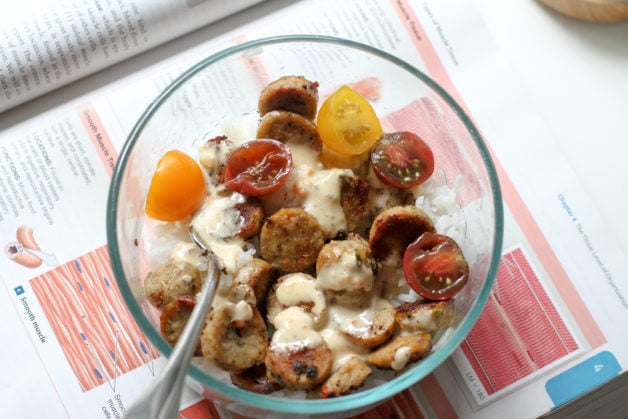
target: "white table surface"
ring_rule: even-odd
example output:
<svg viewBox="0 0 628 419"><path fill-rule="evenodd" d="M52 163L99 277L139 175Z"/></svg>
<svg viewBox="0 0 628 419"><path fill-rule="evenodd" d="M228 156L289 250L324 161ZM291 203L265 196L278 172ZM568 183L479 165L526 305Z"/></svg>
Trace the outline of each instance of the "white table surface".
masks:
<svg viewBox="0 0 628 419"><path fill-rule="evenodd" d="M491 33L512 67L517 77L578 177L582 187L597 207L602 218L610 226L625 254L628 255L628 21L613 23L590 23L563 16L533 0L474 0Z"/></svg>

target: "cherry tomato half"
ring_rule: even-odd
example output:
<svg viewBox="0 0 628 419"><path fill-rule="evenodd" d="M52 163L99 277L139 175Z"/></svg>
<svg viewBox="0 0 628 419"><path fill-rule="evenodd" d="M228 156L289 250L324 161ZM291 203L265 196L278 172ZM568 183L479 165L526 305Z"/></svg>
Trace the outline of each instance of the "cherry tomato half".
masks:
<svg viewBox="0 0 628 419"><path fill-rule="evenodd" d="M406 280L412 289L424 298L431 300L443 300L451 298L461 290L468 280L469 270L467 263L458 244L451 238L443 234L425 232L417 240L408 246L404 254L403 263L403 268Z"/></svg>
<svg viewBox="0 0 628 419"><path fill-rule="evenodd" d="M270 139L258 139L244 143L233 151L228 160L225 168L224 177L225 184L231 189L244 195L251 196L259 196L266 195L278 189L288 180L292 167L292 155L288 146L281 142Z"/></svg>
<svg viewBox="0 0 628 419"><path fill-rule="evenodd" d="M149 187L146 203L146 214L151 218L162 221L176 221L182 219L196 211L202 203L206 192L205 178L201 168L193 158L178 150L171 150L164 154L158 162Z"/></svg>
<svg viewBox="0 0 628 419"><path fill-rule="evenodd" d="M348 86L342 86L323 103L318 113L317 124L320 137L324 144L335 152L351 156L361 154L369 150L382 134L382 128L379 119L367 99Z"/></svg>
<svg viewBox="0 0 628 419"><path fill-rule="evenodd" d="M371 154L371 161L373 169L378 178L388 185L401 189L411 188L420 185L430 177L434 170L434 158L431 149L423 140L413 133L403 131L392 133L387 133L383 135L373 148Z"/></svg>

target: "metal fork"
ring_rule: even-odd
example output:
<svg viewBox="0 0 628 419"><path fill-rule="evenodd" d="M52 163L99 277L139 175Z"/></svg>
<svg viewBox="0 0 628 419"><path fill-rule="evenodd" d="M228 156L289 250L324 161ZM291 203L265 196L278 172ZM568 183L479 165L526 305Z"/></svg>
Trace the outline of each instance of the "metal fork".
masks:
<svg viewBox="0 0 628 419"><path fill-rule="evenodd" d="M218 263L214 254L190 226L190 236L197 246L203 250L207 255L209 263L207 276L202 288L201 293L178 341L165 367L147 390L127 409L124 418L129 419L172 419L178 417L180 404L180 400L184 382L187 372L210 306L214 296L219 278L219 272Z"/></svg>

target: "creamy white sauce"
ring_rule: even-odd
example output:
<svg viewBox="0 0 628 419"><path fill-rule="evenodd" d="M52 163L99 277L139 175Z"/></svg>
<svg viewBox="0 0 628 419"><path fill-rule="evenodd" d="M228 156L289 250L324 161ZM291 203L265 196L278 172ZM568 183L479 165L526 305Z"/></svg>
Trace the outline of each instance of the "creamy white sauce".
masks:
<svg viewBox="0 0 628 419"><path fill-rule="evenodd" d="M339 176L344 175L353 175L349 169L332 169L314 172L308 181L311 185L308 195L303 204L304 210L315 217L318 221L327 238L336 237L338 230L347 230L347 223L345 215L340 203L341 186L340 185Z"/></svg>
<svg viewBox="0 0 628 419"><path fill-rule="evenodd" d="M253 317L253 310L251 306L247 302L243 301L239 301L238 303L225 302L225 306L227 309L230 317L232 321L250 321Z"/></svg>
<svg viewBox="0 0 628 419"><path fill-rule="evenodd" d="M293 166L292 171L286 183L276 191L268 195L261 197L266 213L270 215L282 208L302 206L304 200L307 196L311 187L310 179L314 173L323 169L323 165L318 160L318 154L313 148L305 144L291 144L290 149L292 154Z"/></svg>
<svg viewBox="0 0 628 419"><path fill-rule="evenodd" d="M231 298L236 301L244 301L249 302L252 304L257 304L256 297L253 289L249 286L245 284L239 284L231 289Z"/></svg>
<svg viewBox="0 0 628 419"><path fill-rule="evenodd" d="M185 242L178 242L172 251L171 255L171 259L187 263L202 271L206 271L208 268L208 262L207 257L203 255L203 251L193 243Z"/></svg>
<svg viewBox="0 0 628 419"><path fill-rule="evenodd" d="M317 322L326 308L326 299L324 293L316 287L314 280L310 277L300 273L294 273L287 276L276 289L276 294L277 300L282 306L286 307L295 306L306 303L311 303L310 311Z"/></svg>
<svg viewBox="0 0 628 419"><path fill-rule="evenodd" d="M373 285L374 275L372 269L360 260L353 249L343 249L345 251L338 255L338 260L327 264L317 272L316 284L318 288L325 290L332 290L336 291L347 290L357 290L361 289L367 291L371 290ZM341 249L333 249L336 251Z"/></svg>
<svg viewBox="0 0 628 419"><path fill-rule="evenodd" d="M283 207L291 207L302 206L304 210L316 218L328 239L334 237L340 229L346 230L347 226L346 219L340 203L340 185L338 177L343 174L353 176L351 169L325 169L323 165L319 160L319 153L307 144L290 144L293 160L293 168L289 180L277 191L267 196L262 199L267 213L271 214Z"/></svg>
<svg viewBox="0 0 628 419"><path fill-rule="evenodd" d="M229 140L225 141L213 142L207 142L199 148L199 162L211 173L217 174L226 163L229 156L235 147L233 142Z"/></svg>
<svg viewBox="0 0 628 419"><path fill-rule="evenodd" d="M293 166L302 168L303 167L307 167L314 170L323 170L324 168L323 164L319 160L319 153L310 146L306 144L294 143L290 143L289 147L292 153L293 161Z"/></svg>
<svg viewBox="0 0 628 419"><path fill-rule="evenodd" d="M404 320L404 324L407 328L409 332L422 331L435 331L440 329L438 320L440 316L435 316L432 309L425 309L423 310L419 310L414 312L412 316Z"/></svg>
<svg viewBox="0 0 628 419"><path fill-rule="evenodd" d="M333 328L327 328L320 331L320 334L331 351L333 363L332 366L332 370L335 370L354 356L365 356L370 352L368 349L355 344L348 339L344 334Z"/></svg>
<svg viewBox="0 0 628 419"><path fill-rule="evenodd" d="M374 303L372 302L366 307L356 307L337 304L328 306L328 316L331 324L335 328L345 333L359 338L368 336L373 324L375 313Z"/></svg>
<svg viewBox="0 0 628 419"><path fill-rule="evenodd" d="M411 348L406 346L402 346L395 351L394 358L391 364L391 368L396 371L401 369L405 367L408 363L410 359L411 352Z"/></svg>
<svg viewBox="0 0 628 419"><path fill-rule="evenodd" d="M234 236L241 230L241 217L236 205L245 202L245 196L219 187L210 189L204 205L194 216L192 220L192 225L194 229L210 248L229 273L233 274L242 266L245 242L242 238Z"/></svg>
<svg viewBox="0 0 628 419"><path fill-rule="evenodd" d="M325 343L322 337L318 332L314 330L314 324L311 316L300 308L292 306L286 309L277 314L274 320L276 330L271 338L270 347L273 351L283 353L299 351L304 348L315 348Z"/></svg>

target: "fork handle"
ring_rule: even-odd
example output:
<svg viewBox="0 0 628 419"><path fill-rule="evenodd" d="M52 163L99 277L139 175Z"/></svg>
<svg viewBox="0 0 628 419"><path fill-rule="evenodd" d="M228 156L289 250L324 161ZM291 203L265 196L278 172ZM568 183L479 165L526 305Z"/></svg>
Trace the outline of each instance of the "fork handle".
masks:
<svg viewBox="0 0 628 419"><path fill-rule="evenodd" d="M208 274L191 315L184 328L165 367L147 390L126 410L125 419L143 419L147 418L170 419L177 418L179 413L180 399L185 378L202 329L218 283L218 270L215 256L210 251L208 255L209 263Z"/></svg>

